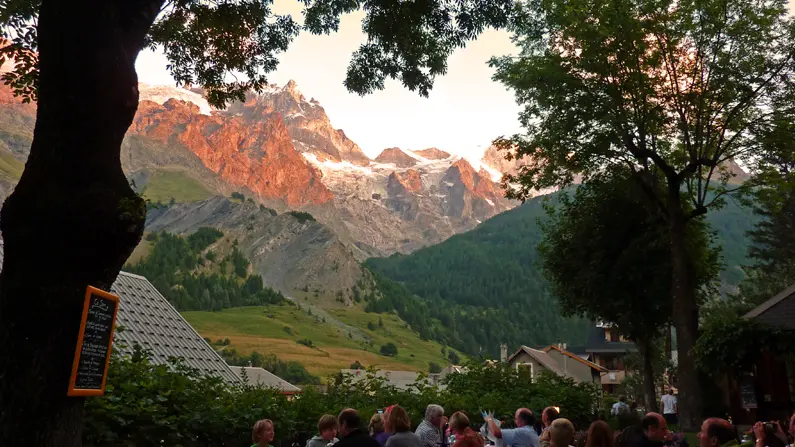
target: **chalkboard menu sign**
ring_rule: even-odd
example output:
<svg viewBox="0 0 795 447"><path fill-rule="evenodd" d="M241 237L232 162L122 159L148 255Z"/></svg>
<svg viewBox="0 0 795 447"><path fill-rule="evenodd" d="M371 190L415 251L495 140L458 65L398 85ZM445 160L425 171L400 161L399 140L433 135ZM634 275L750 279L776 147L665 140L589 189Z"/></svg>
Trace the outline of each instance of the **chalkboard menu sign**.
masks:
<svg viewBox="0 0 795 447"><path fill-rule="evenodd" d="M119 300L117 296L89 286L86 293L82 316L68 392L68 396L91 396L104 394L106 380L112 345Z"/></svg>
<svg viewBox="0 0 795 447"><path fill-rule="evenodd" d="M756 396L755 388L754 377L749 375L744 375L740 380L740 392L742 403L742 407L745 409L753 409L758 407Z"/></svg>

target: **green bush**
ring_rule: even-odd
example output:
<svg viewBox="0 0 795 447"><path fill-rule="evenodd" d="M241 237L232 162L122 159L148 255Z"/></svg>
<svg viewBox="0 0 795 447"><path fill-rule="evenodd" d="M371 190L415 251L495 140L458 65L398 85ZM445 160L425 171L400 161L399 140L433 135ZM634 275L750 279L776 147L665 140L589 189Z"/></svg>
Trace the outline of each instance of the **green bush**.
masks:
<svg viewBox="0 0 795 447"><path fill-rule="evenodd" d="M307 338L303 339L297 340L297 343L308 347L310 348L314 348L315 346L311 340Z"/></svg>
<svg viewBox="0 0 795 447"><path fill-rule="evenodd" d="M397 402L406 409L415 427L421 420L428 403L442 404L448 414L461 410L469 416L474 427L482 424L481 409L494 412L496 417L510 421L516 408L527 406L537 414L548 405L560 406L562 416L572 420L576 426L587 426L594 414L597 392L593 384L576 384L572 380L543 375L532 380L527 374L501 366L469 365L468 372L450 375L445 390L420 384L403 391L390 386L371 369L362 373L365 377L355 382L352 376L338 376L328 384L327 393L321 393L312 387L305 387L297 398L290 400L275 390L240 385L230 386L215 378L205 377L175 359L166 365L152 365L139 349L131 356L113 355L105 395L86 400L84 424L84 446L122 446L153 447L162 445L192 447L249 446L251 426L259 419L268 418L274 421L277 445L285 446L296 440L301 445L314 434L318 417L325 413L336 414L345 407L356 408L366 420L379 409Z"/></svg>
<svg viewBox="0 0 795 447"><path fill-rule="evenodd" d="M381 354L387 356L395 356L398 354L398 350L397 346L393 343L390 342L382 346L381 345L380 352Z"/></svg>

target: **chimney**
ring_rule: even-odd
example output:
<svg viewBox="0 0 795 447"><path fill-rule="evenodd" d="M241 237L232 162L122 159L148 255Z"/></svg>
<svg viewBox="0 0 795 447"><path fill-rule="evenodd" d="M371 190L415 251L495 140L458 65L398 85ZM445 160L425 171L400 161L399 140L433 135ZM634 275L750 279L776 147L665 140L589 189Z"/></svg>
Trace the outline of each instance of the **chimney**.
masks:
<svg viewBox="0 0 795 447"><path fill-rule="evenodd" d="M508 358L508 349L507 344L504 343L500 345L500 360L502 363L506 363Z"/></svg>
<svg viewBox="0 0 795 447"><path fill-rule="evenodd" d="M567 349L567 345L566 343L562 343L562 350L566 351Z"/></svg>

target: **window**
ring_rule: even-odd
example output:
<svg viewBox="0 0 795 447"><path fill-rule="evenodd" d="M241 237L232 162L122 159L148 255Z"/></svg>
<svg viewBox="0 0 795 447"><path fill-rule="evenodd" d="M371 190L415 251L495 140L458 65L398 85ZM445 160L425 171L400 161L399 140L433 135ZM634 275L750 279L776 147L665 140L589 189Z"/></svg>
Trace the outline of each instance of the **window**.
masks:
<svg viewBox="0 0 795 447"><path fill-rule="evenodd" d="M516 366L516 370L520 372L527 372L531 378L532 379L534 379L534 365L531 363L517 363Z"/></svg>
<svg viewBox="0 0 795 447"><path fill-rule="evenodd" d="M619 357L606 357L605 359L604 357L604 362L603 366L609 370L619 370L620 368L620 362L618 358Z"/></svg>

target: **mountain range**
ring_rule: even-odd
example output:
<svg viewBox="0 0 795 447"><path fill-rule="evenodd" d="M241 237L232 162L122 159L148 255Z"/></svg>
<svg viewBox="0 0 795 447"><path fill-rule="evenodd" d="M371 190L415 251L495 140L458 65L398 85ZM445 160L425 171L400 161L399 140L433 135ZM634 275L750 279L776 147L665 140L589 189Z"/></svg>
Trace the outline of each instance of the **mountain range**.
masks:
<svg viewBox="0 0 795 447"><path fill-rule="evenodd" d="M133 186L151 202L145 231L189 235L204 227L218 227L251 262L252 273L262 277L266 285L284 293L312 315L323 315L322 322L344 330L352 340L362 340L352 318L367 311L396 313L424 342L431 339L472 355L492 353L500 343L531 344L581 340L589 323L560 317L535 264L535 245L540 238L541 198L522 205L504 198L499 182L502 173L515 173L523 160L507 160L492 146L476 161L433 147L418 150L390 147L371 160L341 129L336 129L318 100L306 99L292 80L282 87L273 85L219 111L209 106L201 90L139 85L141 104L122 145L121 163ZM22 172L32 139L36 106L19 102L6 86L0 86L0 200L9 195ZM723 276L729 288L739 281L746 245L743 234L754 222L745 211L732 206L710 218L723 239L727 261ZM145 237L132 258L146 257L152 242ZM196 317L213 330L213 337L222 335L212 317ZM746 174L734 164L729 167L741 178Z"/></svg>
<svg viewBox="0 0 795 447"><path fill-rule="evenodd" d="M444 240L516 205L504 198L499 186L500 170L482 160L471 161L436 148L417 150L386 148L373 161L340 129L335 129L321 104L315 98L306 99L292 80L282 87L271 85L259 94L249 94L245 101L233 103L225 111L212 109L202 95L202 91L141 84L139 109L122 145L121 164L135 188L154 201L179 204L169 216L203 212L221 206L221 198L237 192L279 212L295 210L309 213L328 235L320 239L337 241L335 256L328 249L296 251L313 259L304 264L333 264L343 255L342 265L355 264L369 257L409 252ZM36 105L20 103L3 84L0 88L0 200L9 194L20 175L32 140ZM283 268L285 277L264 275L287 294L296 286L316 285L303 277L313 277L320 281L325 275L312 270ZM165 222L158 212L152 215L147 229L178 228ZM340 281L339 287L349 289L359 278ZM264 255L262 261L256 264L273 265L272 258ZM486 154L484 160L500 159L494 154Z"/></svg>

